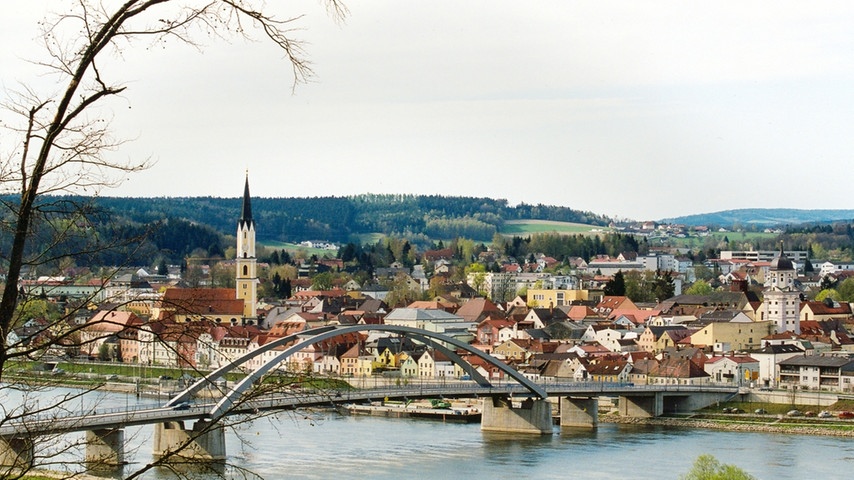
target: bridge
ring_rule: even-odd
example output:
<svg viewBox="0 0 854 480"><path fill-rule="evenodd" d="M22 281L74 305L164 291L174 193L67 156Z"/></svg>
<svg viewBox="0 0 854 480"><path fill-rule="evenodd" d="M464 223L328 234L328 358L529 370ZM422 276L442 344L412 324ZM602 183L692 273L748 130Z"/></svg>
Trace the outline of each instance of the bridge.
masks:
<svg viewBox="0 0 854 480"><path fill-rule="evenodd" d="M559 411L561 427L595 427L598 422L598 397L617 397L620 414L626 416L657 416L666 412L689 411L728 399L737 393L736 387L672 385L639 386L619 383L533 382L502 362L458 340L436 333L409 327L380 325L328 326L292 335L270 342L206 376L172 398L162 407L134 408L30 417L25 420L7 422L0 427L0 465L22 465L32 461L33 439L41 435L86 431L86 462L123 464L124 427L147 424L155 424L154 454L185 459L224 460L226 456L224 433L221 420L230 415L255 414L264 411L316 406L329 406L384 399L453 398L482 398L482 430L541 434L552 433L554 410ZM300 391L257 396L248 394L262 377L308 345L348 333L374 330L404 335L439 350L466 371L470 381L449 380L433 383L411 379L413 384L365 389L320 390L304 389ZM286 347L235 385L216 401L208 403L187 403L203 389L211 386L226 373L278 347ZM501 385L494 385L458 354L460 349L485 360L506 374L510 380ZM193 421L191 430L184 427L187 421Z"/></svg>

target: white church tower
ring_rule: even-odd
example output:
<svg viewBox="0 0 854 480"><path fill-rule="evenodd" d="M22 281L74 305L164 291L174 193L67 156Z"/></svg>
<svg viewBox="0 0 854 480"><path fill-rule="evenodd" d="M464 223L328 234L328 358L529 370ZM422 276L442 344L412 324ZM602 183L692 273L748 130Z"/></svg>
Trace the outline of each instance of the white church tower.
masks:
<svg viewBox="0 0 854 480"><path fill-rule="evenodd" d="M766 277L764 296L765 319L773 321L776 326L776 331L780 333L788 331L800 334L800 294L794 286L794 281L796 277L796 270L792 261L786 256L781 247L780 255L772 260L769 273Z"/></svg>
<svg viewBox="0 0 854 480"><path fill-rule="evenodd" d="M248 178L247 172L244 191L241 215L238 222L237 235L236 272L236 297L244 300L244 321L256 318L257 285L258 285L255 243L255 224L252 217Z"/></svg>

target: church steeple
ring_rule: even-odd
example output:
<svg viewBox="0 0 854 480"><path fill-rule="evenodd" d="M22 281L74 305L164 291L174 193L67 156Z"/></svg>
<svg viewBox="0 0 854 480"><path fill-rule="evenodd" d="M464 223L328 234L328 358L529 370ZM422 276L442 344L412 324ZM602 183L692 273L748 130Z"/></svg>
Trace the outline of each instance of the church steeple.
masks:
<svg viewBox="0 0 854 480"><path fill-rule="evenodd" d="M248 178L248 171L244 188L243 203L237 229L236 276L236 297L244 300L244 320L254 321L256 317L257 289L258 280L257 275L257 267L255 255L256 248L255 243L255 223L252 217Z"/></svg>
<svg viewBox="0 0 854 480"><path fill-rule="evenodd" d="M248 179L248 173L247 171L244 189L243 200L241 214L239 221L239 228L243 228L244 224L248 224L248 226L254 226L254 221L252 217L251 204L250 193Z"/></svg>

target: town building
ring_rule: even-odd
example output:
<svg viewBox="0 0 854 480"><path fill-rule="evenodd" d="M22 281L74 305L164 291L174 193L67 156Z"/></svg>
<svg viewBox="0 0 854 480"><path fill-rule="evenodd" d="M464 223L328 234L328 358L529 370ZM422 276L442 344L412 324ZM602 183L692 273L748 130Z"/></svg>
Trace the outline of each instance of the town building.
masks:
<svg viewBox="0 0 854 480"><path fill-rule="evenodd" d="M238 222L237 233L236 274L236 297L244 301L243 315L244 322L255 323L257 316L256 308L257 300L257 288L258 282L255 237L256 233L255 224L252 214L247 172L244 190L241 214Z"/></svg>
<svg viewBox="0 0 854 480"><path fill-rule="evenodd" d="M800 293L794 286L794 281L796 277L796 272L794 264L781 249L780 254L771 263L769 273L766 277L766 287L764 293L764 300L761 320L768 320L775 324L777 332L789 331L800 334Z"/></svg>

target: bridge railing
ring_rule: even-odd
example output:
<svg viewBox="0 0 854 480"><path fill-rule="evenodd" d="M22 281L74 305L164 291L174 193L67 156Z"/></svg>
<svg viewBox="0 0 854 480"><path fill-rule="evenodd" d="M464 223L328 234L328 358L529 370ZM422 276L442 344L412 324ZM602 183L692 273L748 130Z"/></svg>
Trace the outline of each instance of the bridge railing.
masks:
<svg viewBox="0 0 854 480"><path fill-rule="evenodd" d="M399 398L452 397L510 395L528 396L532 394L525 386L515 382L497 382L494 386L484 387L472 381L431 380L397 384L393 382L368 388L329 389L313 388L304 388L288 390L247 397L245 404L240 404L234 413L245 412L253 409L284 408L331 403L345 403L349 401L379 400L389 397ZM18 422L10 422L0 428L0 435L7 431L12 432L62 431L83 430L85 426L108 424L120 425L150 423L177 418L205 417L214 404L210 399L196 401L187 407L179 408L154 405L149 402L141 404L105 408L93 407L84 409L78 412L62 411L56 414L42 414L29 416ZM674 392L696 393L705 392L736 392L738 387L715 385L636 385L629 383L589 382L558 382L548 381L540 384L551 395L565 395L572 394L587 395Z"/></svg>

